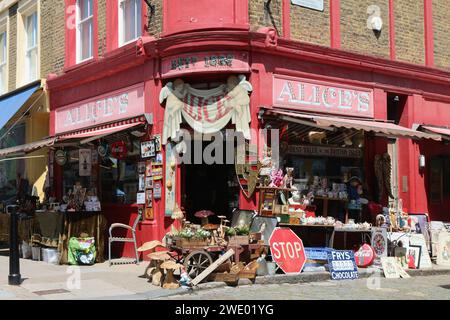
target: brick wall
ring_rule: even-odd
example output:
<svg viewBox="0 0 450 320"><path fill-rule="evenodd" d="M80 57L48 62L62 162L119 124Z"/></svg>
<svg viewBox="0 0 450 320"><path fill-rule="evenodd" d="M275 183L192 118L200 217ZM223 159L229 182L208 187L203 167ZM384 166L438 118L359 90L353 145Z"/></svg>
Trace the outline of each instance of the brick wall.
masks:
<svg viewBox="0 0 450 320"><path fill-rule="evenodd" d="M324 1L324 11L322 12L306 8L291 4L291 12L290 16L291 20L291 39L326 46L330 46L330 14L329 1Z"/></svg>
<svg viewBox="0 0 450 320"><path fill-rule="evenodd" d="M8 85L8 91L13 91L16 87L16 67L17 45L17 4L9 8L9 34L8 38L9 42L9 50L8 54L9 58Z"/></svg>
<svg viewBox="0 0 450 320"><path fill-rule="evenodd" d="M433 8L432 6L433 14L434 45L435 64L437 68L450 69L450 34L449 30L450 20L450 2L447 0L433 0Z"/></svg>
<svg viewBox="0 0 450 320"><path fill-rule="evenodd" d="M249 0L249 21L251 26L251 30L254 31L262 27L275 27L278 31L279 35L282 36L283 35L282 26L282 0L272 0L270 3L270 7L272 15L272 20L269 15L265 15L264 4L265 0Z"/></svg>
<svg viewBox="0 0 450 320"><path fill-rule="evenodd" d="M103 55L106 51L106 35L107 31L106 20L107 19L106 14L106 1L108 0L98 0L98 5L97 3L98 9L98 53L99 57L103 56Z"/></svg>
<svg viewBox="0 0 450 320"><path fill-rule="evenodd" d="M154 12L153 14L150 8L147 9L147 14L148 18L147 23L148 29L148 33L156 38L159 38L163 30L163 0L154 0L150 2L154 7Z"/></svg>
<svg viewBox="0 0 450 320"><path fill-rule="evenodd" d="M423 1L395 0L394 3L395 27L396 51L396 56L398 60L419 64L425 64L424 33L424 10ZM449 4L448 1L443 1L446 2L447 12ZM448 20L446 24L448 27Z"/></svg>
<svg viewBox="0 0 450 320"><path fill-rule="evenodd" d="M41 32L40 36L41 52L41 77L45 77L50 73L60 73L64 67L65 57L65 6L64 1L41 0Z"/></svg>
<svg viewBox="0 0 450 320"><path fill-rule="evenodd" d="M389 0L341 0L340 16L341 30L341 49L351 51L363 54L377 56L385 58L389 58L390 54L389 47ZM368 19L374 15L378 15L381 17L383 24L381 32L377 33L368 28ZM369 8L371 5L378 6Z"/></svg>

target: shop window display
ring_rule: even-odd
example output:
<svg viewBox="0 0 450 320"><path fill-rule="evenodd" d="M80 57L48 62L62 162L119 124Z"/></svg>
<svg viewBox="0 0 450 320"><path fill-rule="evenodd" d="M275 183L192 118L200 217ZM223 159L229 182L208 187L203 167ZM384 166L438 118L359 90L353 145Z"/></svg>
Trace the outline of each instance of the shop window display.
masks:
<svg viewBox="0 0 450 320"><path fill-rule="evenodd" d="M100 169L101 191L101 197L103 202L107 203L130 204L136 203L136 199L139 186L139 170L138 166L140 159L140 141L137 139L132 139L128 144L126 156L121 159L112 155L107 156L101 159Z"/></svg>

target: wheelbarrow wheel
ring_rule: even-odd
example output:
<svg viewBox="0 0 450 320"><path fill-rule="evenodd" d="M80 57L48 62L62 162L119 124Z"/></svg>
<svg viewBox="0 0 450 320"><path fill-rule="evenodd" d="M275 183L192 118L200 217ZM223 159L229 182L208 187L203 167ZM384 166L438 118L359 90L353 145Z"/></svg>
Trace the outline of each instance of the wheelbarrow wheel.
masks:
<svg viewBox="0 0 450 320"><path fill-rule="evenodd" d="M192 252L185 257L184 264L187 273L192 280L196 277L212 264L212 258L209 253L205 251L198 250Z"/></svg>

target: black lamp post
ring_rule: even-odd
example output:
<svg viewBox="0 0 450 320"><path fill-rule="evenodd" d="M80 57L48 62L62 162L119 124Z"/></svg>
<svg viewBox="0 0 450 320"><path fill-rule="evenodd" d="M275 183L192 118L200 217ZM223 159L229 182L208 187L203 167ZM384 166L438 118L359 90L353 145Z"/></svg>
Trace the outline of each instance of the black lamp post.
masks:
<svg viewBox="0 0 450 320"><path fill-rule="evenodd" d="M10 215L10 235L9 266L9 272L8 281L9 285L20 285L21 281L20 269L19 254L18 231L18 215L17 211L18 207L16 204L12 206L8 206L7 209Z"/></svg>

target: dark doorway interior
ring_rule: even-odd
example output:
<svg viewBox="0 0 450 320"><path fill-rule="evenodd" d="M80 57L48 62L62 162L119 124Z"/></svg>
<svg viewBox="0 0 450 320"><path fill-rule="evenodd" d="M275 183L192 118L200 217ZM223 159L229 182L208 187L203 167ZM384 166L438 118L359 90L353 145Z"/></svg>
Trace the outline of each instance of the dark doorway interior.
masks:
<svg viewBox="0 0 450 320"><path fill-rule="evenodd" d="M239 194L239 187L236 176L234 164L225 164L225 155L222 164L183 164L182 183L183 187L182 204L186 212L186 218L193 223L199 223L201 220L194 216L195 212L202 210L209 210L215 213L215 215L223 215L231 219L231 214L234 208L238 208ZM203 148L208 144L204 142Z"/></svg>

